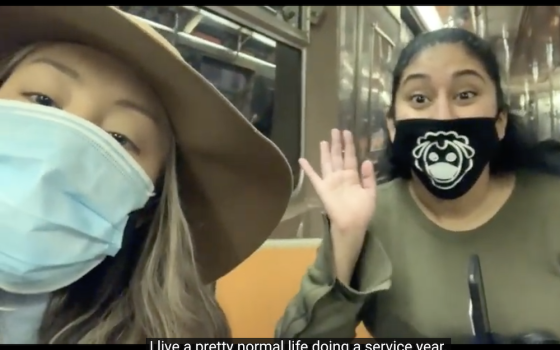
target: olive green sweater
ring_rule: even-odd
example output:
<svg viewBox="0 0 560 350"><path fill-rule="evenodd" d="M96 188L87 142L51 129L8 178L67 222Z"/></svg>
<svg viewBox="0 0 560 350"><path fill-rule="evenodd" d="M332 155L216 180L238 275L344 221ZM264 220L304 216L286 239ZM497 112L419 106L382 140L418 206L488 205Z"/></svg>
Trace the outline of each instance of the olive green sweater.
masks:
<svg viewBox="0 0 560 350"><path fill-rule="evenodd" d="M290 338L330 337L353 338L358 324L362 321L372 335L387 338L451 337L455 343L467 342L472 333L468 309L467 265L470 254L476 253L480 255L492 330L507 336L537 330L548 330L560 337L560 178L532 173L518 173L514 193L500 211L487 224L468 232L450 232L441 228L425 217L411 197L405 181L399 179L378 187L377 209L357 264L352 285L355 289L343 285L335 278L331 253L331 242L328 236L324 239L314 264L303 278L300 291L291 301L277 327L275 336Z"/></svg>

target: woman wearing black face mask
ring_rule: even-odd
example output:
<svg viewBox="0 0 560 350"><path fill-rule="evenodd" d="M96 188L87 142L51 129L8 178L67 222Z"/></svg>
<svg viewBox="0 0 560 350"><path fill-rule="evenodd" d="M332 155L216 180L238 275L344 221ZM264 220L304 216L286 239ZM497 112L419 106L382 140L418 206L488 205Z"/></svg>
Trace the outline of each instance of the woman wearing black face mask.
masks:
<svg viewBox="0 0 560 350"><path fill-rule="evenodd" d="M331 143L321 143L322 175L318 175L304 159L301 164L321 198L330 221L330 229L314 263L303 280L300 291L291 302L277 328L278 337L354 337L356 327L361 321L373 336L390 338L451 337L454 342L470 342L472 333L469 315L469 296L467 284L467 264L470 254L478 254L484 267L487 306L494 331L508 337L535 330L543 330L560 337L560 218L555 209L560 203L560 179L544 172L542 148L536 148L514 116L508 112L500 85L499 66L489 44L470 32L460 29L444 29L419 35L405 47L395 68L391 107L387 117L389 140L386 158L392 181L376 188L370 161L361 164L360 178L351 133L333 130Z"/></svg>

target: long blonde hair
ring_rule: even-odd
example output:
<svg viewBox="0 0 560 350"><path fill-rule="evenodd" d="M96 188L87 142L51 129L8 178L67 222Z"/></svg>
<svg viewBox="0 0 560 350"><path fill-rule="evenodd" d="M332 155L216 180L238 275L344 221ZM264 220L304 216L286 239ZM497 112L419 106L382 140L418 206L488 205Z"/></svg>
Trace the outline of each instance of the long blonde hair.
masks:
<svg viewBox="0 0 560 350"><path fill-rule="evenodd" d="M144 224L134 229L132 234L126 233L121 251L114 257L108 258L85 276L68 287L53 293L43 317L38 336L39 343L123 344L132 343L145 343L145 338L155 337L162 338L227 338L231 336L225 315L218 304L212 287L204 285L197 271L189 227L182 210L176 174L176 153L174 149L167 162L159 189L158 201L147 207L136 216ZM6 58L0 60L0 82L5 81L17 65L32 52L44 44L36 44L24 48Z"/></svg>

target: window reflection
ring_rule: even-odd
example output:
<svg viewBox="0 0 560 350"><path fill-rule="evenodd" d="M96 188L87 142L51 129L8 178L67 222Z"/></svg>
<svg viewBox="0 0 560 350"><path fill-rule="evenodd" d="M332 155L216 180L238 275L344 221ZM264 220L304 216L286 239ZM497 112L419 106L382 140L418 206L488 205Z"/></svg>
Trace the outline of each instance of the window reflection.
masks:
<svg viewBox="0 0 560 350"><path fill-rule="evenodd" d="M301 101L302 87L301 76L302 68L301 51L269 38L259 33L200 8L192 6L120 6L121 10L142 18L175 45L185 60L210 81L225 97L229 99L260 132L277 144L287 157L292 167L296 185L299 175L299 166L297 161L300 156L301 124Z"/></svg>

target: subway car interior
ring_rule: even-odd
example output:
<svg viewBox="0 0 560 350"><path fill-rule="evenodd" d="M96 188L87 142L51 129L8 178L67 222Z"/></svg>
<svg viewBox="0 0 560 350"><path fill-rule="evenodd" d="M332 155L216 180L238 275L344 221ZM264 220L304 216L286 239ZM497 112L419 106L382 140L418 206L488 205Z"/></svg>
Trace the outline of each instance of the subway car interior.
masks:
<svg viewBox="0 0 560 350"><path fill-rule="evenodd" d="M217 282L216 294L230 322L234 337L272 337L276 321L280 318L290 298L297 292L301 277L312 262L324 231L321 205L312 188L304 179L297 160L304 155L313 165L319 162L319 142L327 137L334 126L353 131L359 158L377 162L386 139L383 127L390 97L392 69L401 48L417 34L445 27L461 27L472 31L491 42L502 66L503 82L509 107L519 114L539 139L560 139L560 75L555 69L560 63L560 6L221 6L120 6L121 10L138 17L155 28L174 44L188 62L218 88L260 132L277 144L290 163L295 181L291 201L282 221L262 248L235 270ZM363 328L359 328L357 337L369 337ZM377 173L379 183L386 179L382 170Z"/></svg>

